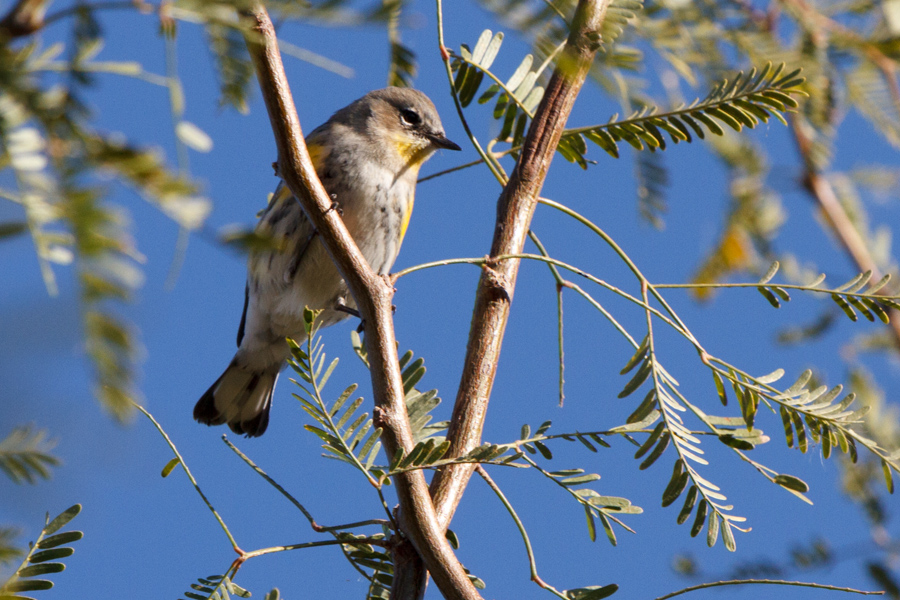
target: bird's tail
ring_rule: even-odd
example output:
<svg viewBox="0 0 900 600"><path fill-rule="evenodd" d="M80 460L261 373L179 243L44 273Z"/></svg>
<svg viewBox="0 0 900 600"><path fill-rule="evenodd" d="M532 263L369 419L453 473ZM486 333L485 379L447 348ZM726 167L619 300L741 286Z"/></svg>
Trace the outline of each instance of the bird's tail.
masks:
<svg viewBox="0 0 900 600"><path fill-rule="evenodd" d="M235 359L195 405L193 415L196 420L207 425L216 425L227 424L233 432L251 437L261 436L267 429L273 393L280 369L281 363L262 370L254 370L243 367Z"/></svg>

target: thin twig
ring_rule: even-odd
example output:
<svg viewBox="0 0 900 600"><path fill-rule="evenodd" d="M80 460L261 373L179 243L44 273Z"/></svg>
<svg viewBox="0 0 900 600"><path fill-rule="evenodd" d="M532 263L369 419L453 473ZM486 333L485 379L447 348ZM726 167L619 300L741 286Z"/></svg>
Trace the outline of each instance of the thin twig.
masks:
<svg viewBox="0 0 900 600"><path fill-rule="evenodd" d="M566 206L547 198L540 198L540 203L560 211L581 223L602 239L616 253L638 280L642 286L647 285L650 292L668 314L670 315L671 319L701 354L705 352L702 346L686 325L663 297L643 274L635 263L615 241L614 239L598 226L582 215Z"/></svg>
<svg viewBox="0 0 900 600"><path fill-rule="evenodd" d="M479 159L477 160L459 165L458 166L443 170L435 173L418 179L416 183L421 183L445 175L485 163L484 159Z"/></svg>
<svg viewBox="0 0 900 600"><path fill-rule="evenodd" d="M225 435L221 437L227 445L258 474L274 487L302 512L309 522L314 531L321 532L334 532L338 527L332 528L319 526L306 508L248 457L229 441ZM369 578L369 575L363 570L359 566L349 555L345 548L342 547L342 551L349 562L363 577ZM355 523L339 527L339 529L346 529L361 524Z"/></svg>
<svg viewBox="0 0 900 600"><path fill-rule="evenodd" d="M671 319L657 309L647 304L641 299L593 275L579 268L559 260L540 255L525 253L502 255L491 258L467 258L449 259L416 265L408 268L393 276L395 280L400 277L421 270L454 264L468 264L481 266L485 268L492 264L498 264L508 261L530 260L541 262L561 268L576 274L616 294L643 309L651 311L655 316L680 333L690 341L700 352L704 350L682 323ZM570 287L585 295L576 285L566 280L565 287ZM635 348L636 344L623 328L617 327L632 343ZM607 319L616 325L616 322L608 312L601 310ZM640 276L642 282L646 282L652 293L654 286ZM600 305L592 303L600 310ZM670 308L667 312L673 312Z"/></svg>
<svg viewBox="0 0 900 600"><path fill-rule="evenodd" d="M780 580L758 579L743 579L739 580L731 580L705 583L692 586L659 597L654 600L666 600L693 591L715 587L750 584L763 585L777 585L801 587L808 587L820 589L853 593L864 595L883 595L884 591L863 591L852 588L805 582Z"/></svg>
<svg viewBox="0 0 900 600"><path fill-rule="evenodd" d="M418 179L416 183L421 183L444 175L485 163L485 159L482 158L477 160L444 170L435 173ZM493 152L492 145L498 140L493 140L488 146L487 153L495 160L503 157L507 155L521 150L521 146L516 146L497 152ZM506 181L504 179L500 181L501 185Z"/></svg>
<svg viewBox="0 0 900 600"><path fill-rule="evenodd" d="M450 61L450 53L447 49L444 42L442 0L436 0L438 43L450 86L450 89L458 115L466 133L476 150L501 185L505 185L508 179L507 175L497 161L486 151L482 148L480 143L472 131L465 116L460 99L455 87Z"/></svg>
<svg viewBox="0 0 900 600"><path fill-rule="evenodd" d="M532 546L528 535L524 525L511 504L497 485L482 466L478 465L475 469L500 500L515 523L524 543L529 563L530 573L531 580L544 589L550 591L563 600L567 600L569 598L561 593L553 587L545 583L539 576L537 572L536 562Z"/></svg>
<svg viewBox="0 0 900 600"><path fill-rule="evenodd" d="M568 287L567 282L563 279L555 265L548 263L548 266L555 280L555 286L557 298L557 326L558 348L559 370L559 407L564 406L565 394L564 388L565 380L564 334L563 303L563 290ZM529 237L537 247L542 256L546 258L550 258L549 254L542 243L533 230L529 230Z"/></svg>
<svg viewBox="0 0 900 600"><path fill-rule="evenodd" d="M243 553L224 521L215 509L203 492L177 448L162 427L150 413L142 406L136 403L132 402L135 407L149 419L165 440L183 468L188 478L202 499L214 516L223 530L237 553L243 555Z"/></svg>
<svg viewBox="0 0 900 600"><path fill-rule="evenodd" d="M222 441L246 463L252 469L272 486L300 510L313 528L318 531L318 527L311 513L295 498L258 466L229 440L225 435L222 435Z"/></svg>
<svg viewBox="0 0 900 600"><path fill-rule="evenodd" d="M178 134L178 127L184 116L184 105L182 85L178 74L177 47L175 35L173 33L165 35L165 53L166 77L170 108L170 115L173 129L179 175L187 179L190 175L190 160L187 146ZM185 260L190 239L190 231L186 226L180 224L176 241L175 248L164 286L171 291L174 287Z"/></svg>
<svg viewBox="0 0 900 600"><path fill-rule="evenodd" d="M367 545L383 547L388 547L388 541L381 538L360 538L351 540L325 540L287 545L269 547L253 551L246 552L243 556L245 560L259 556L285 551L308 548L339 545L342 546L363 546Z"/></svg>

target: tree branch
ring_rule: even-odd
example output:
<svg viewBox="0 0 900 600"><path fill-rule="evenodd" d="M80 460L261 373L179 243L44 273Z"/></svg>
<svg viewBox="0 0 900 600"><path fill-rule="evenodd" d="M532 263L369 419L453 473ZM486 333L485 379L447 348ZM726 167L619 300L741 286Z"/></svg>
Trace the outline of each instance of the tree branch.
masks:
<svg viewBox="0 0 900 600"><path fill-rule="evenodd" d="M44 17L48 4L48 0L19 0L0 21L0 32L3 36L12 38L30 35L41 29L44 25Z"/></svg>
<svg viewBox="0 0 900 600"><path fill-rule="evenodd" d="M580 91L600 43L599 31L610 0L579 0L567 42L523 143L521 156L498 201L497 217L490 258L521 253L547 172L574 102ZM483 270L476 294L476 301L462 377L448 432L452 445L448 457L462 456L479 445L518 272L519 260L489 261ZM447 528L473 471L473 465L455 464L440 470L432 481L431 488L441 525Z"/></svg>
<svg viewBox="0 0 900 600"><path fill-rule="evenodd" d="M579 0L566 44L524 140L519 161L499 197L493 243L478 285L464 368L447 436L452 445L446 457L459 458L479 445L515 286L519 259L498 260L501 256L521 254L547 172L575 100L581 89L601 41L599 30L611 0ZM469 464L453 464L440 469L432 480L430 488L441 527L446 531L475 467ZM414 559L396 563L391 597L400 600L420 599L424 596L427 576L421 561ZM440 38L439 43L442 56L450 55ZM437 1L440 22L441 0Z"/></svg>
<svg viewBox="0 0 900 600"><path fill-rule="evenodd" d="M278 149L278 173L299 201L351 291L365 323L366 343L370 363L377 425L383 428L382 441L390 460L399 450L410 451L414 444L406 409L393 329L391 303L393 288L387 280L372 271L351 237L318 178L309 156L281 60L273 25L263 5L259 3L241 14L248 21L245 39L255 67ZM404 533L415 547L445 598L463 600L476 600L480 597L453 552L437 519L422 471L412 471L398 475L395 479L400 506L401 525Z"/></svg>
<svg viewBox="0 0 900 600"><path fill-rule="evenodd" d="M790 122L799 153L804 163L804 181L807 191L821 209L838 240L860 272L871 271L875 280L880 279L883 274L873 258L865 241L840 202L832 185L815 164L812 158L813 150L813 139L805 128L806 124L796 116L790 116ZM825 44L823 36L825 32L839 36L863 49L866 55L882 72L888 84L895 105L900 111L900 86L897 81L896 66L877 46L859 35L851 29L818 12L805 0L781 0L787 9L795 12L812 25L811 30L816 32L816 43ZM740 2L741 6L758 27L774 35L776 24L771 18L760 18L748 3ZM889 324L895 339L895 345L900 351L900 311L888 309L890 320ZM890 293L886 288L881 294Z"/></svg>
<svg viewBox="0 0 900 600"><path fill-rule="evenodd" d="M812 151L812 140L804 129L804 123L794 115L790 121L799 153L804 161L805 177L805 187L824 214L833 232L860 272L871 271L873 279L877 281L883 274L873 258L864 239L850 218L837 196L833 187L826 177L817 169L811 157ZM890 319L888 327L892 330L896 347L900 351L900 311L887 308ZM889 290L883 290L879 294L888 294Z"/></svg>

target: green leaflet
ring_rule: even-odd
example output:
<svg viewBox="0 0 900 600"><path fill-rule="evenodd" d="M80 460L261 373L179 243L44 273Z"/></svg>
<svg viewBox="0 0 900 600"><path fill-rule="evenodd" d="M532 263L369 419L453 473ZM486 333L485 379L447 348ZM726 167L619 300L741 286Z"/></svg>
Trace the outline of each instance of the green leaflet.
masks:
<svg viewBox="0 0 900 600"><path fill-rule="evenodd" d="M80 531L57 532L66 525L80 513L82 506L76 504L60 514L52 520L48 520L20 566L0 588L0 596L7 597L20 592L44 590L53 588L53 581L35 578L39 576L65 571L65 564L53 561L70 556L74 553L74 548L62 546L81 540L84 534Z"/></svg>

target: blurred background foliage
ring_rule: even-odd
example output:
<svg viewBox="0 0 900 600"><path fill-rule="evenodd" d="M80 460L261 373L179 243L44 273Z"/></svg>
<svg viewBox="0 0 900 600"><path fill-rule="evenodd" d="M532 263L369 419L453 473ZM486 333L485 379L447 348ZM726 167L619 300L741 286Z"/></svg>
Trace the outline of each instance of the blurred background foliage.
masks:
<svg viewBox="0 0 900 600"><path fill-rule="evenodd" d="M236 10L248 3L192 0L74 3L21 0L5 4L0 34L0 200L20 206L21 219L0 222L0 239L30 235L48 294L57 294L56 273L62 268L77 272L79 312L84 347L94 369L94 396L112 418L127 423L140 396L134 373L143 352L136 329L119 310L140 291L144 258L134 243L128 209L110 200L110 191L123 185L163 212L181 232L171 273L174 279L191 235L202 235L239 249L267 243L247 231L210 232L203 224L212 207L201 182L191 174L187 151L211 151L211 138L184 117L185 100L173 48L183 22L202 25L214 60L223 108L245 111L256 85ZM881 293L898 295L897 264L891 244L897 226L896 200L900 185L900 168L893 152L882 162L838 171L831 160L843 136L879 136L893 149L900 147L900 0L649 0L614 3L603 34L603 44L590 74L592 83L620 105L625 119L673 111L741 71L771 63L802 69L804 102L786 117L801 167L796 173L773 161L764 143L732 132L748 126L742 119L708 131L703 141L728 172L728 203L718 238L695 268L693 283L716 283L763 276L776 259L787 282L803 284L820 272L836 272L836 267L784 250L782 241L792 235L786 224L784 193L805 192L822 233L844 251L853 270L835 273L836 279L870 271L874 282L887 274L895 275ZM880 461L862 452L858 464L841 457L842 487L870 523L870 543L861 551L833 548L824 539L768 564L737 564L734 572L782 576L847 560L866 560L871 578L892 597L900 598L898 542L887 533L891 518ZM494 15L506 32L530 41L533 55L524 69L529 84L503 95L498 87L477 102L493 101L499 134L492 143L509 145L492 160L514 155L529 115L540 97L528 95L547 80L550 65L566 37L575 0L481 0L482 9ZM173 158L115 132L100 131L85 101L97 73L111 73L167 88L177 148ZM332 27L384 27L391 64L385 80L390 85L412 85L417 71L416 54L402 39L406 4L401 0L366 2L339 0L300 2L281 0L266 3L278 24L290 21ZM615 142L623 140L644 150L633 154L638 210L655 227L665 227L669 175L658 135L624 128L610 146L599 123L563 138L562 157L590 169L595 160L585 140L616 156ZM897 358L900 351L900 314L891 309L891 323L861 334L842 351L851 374L849 387L869 409L862 432L885 449L900 448L900 424L893 390L883 391L864 363L873 352ZM152 14L170 49L165 74L150 73L138 62L97 60L105 36L99 13L119 10ZM15 483L35 483L59 463L44 430L16 425L0 443L0 469ZM780 343L797 345L820 338L842 318L840 308L833 304L783 330ZM346 76L352 69L283 40L282 52ZM25 551L13 527L0 527L0 563L8 564ZM702 561L686 555L675 558L675 569L687 577L719 577L704 571ZM454 53L457 74L483 64L462 50ZM893 203L893 223L876 217L870 198ZM67 43L43 44L42 35L47 28L68 29ZM870 122L871 129L843 126L851 112ZM696 301L708 302L716 287L696 288Z"/></svg>

